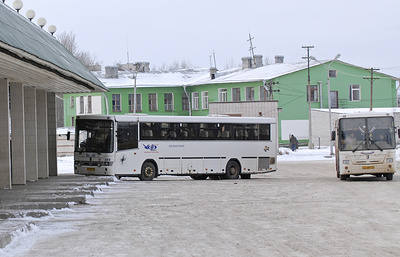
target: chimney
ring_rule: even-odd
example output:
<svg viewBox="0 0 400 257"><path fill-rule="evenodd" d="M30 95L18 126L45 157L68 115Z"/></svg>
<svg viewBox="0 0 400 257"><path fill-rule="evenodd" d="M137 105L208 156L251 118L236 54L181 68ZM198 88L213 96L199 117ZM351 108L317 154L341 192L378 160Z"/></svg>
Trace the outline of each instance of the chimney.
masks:
<svg viewBox="0 0 400 257"><path fill-rule="evenodd" d="M250 57L243 57L242 60L242 69L249 69L253 67L254 65L252 63L252 58Z"/></svg>
<svg viewBox="0 0 400 257"><path fill-rule="evenodd" d="M280 55L276 55L275 58L275 64L280 64L284 63L284 56Z"/></svg>
<svg viewBox="0 0 400 257"><path fill-rule="evenodd" d="M254 56L255 64L255 68L263 67L263 56L261 55L256 55Z"/></svg>
<svg viewBox="0 0 400 257"><path fill-rule="evenodd" d="M105 69L105 78L118 78L118 67L116 66L106 66Z"/></svg>
<svg viewBox="0 0 400 257"><path fill-rule="evenodd" d="M217 74L217 70L218 72L217 68L213 67L211 67L210 70L210 76L211 80L215 79Z"/></svg>

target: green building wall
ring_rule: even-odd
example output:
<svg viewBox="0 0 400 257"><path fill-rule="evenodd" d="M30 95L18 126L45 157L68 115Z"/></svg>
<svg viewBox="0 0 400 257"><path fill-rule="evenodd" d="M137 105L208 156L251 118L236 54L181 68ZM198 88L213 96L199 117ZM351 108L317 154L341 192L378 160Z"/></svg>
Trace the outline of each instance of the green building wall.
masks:
<svg viewBox="0 0 400 257"><path fill-rule="evenodd" d="M370 80L363 78L370 76L369 71L364 69L347 64L339 61L335 61L330 65L330 70L337 70L337 78L330 78L331 91L338 91L338 108L364 108L369 107L370 101ZM281 110L279 114L279 128L281 127L282 120L308 120L309 116L307 98L307 69L273 78L272 82L278 82L273 87L274 90L279 90L279 92L274 92L273 99L278 101L278 106ZM137 87L137 93L142 95L142 113L153 115L189 115L189 111L182 110L182 95L186 93L181 85L174 87ZM212 84L196 85L187 87L187 91L190 95L194 92L199 92L199 110L192 110L192 116L203 116L208 115L208 109L202 109L202 92L207 91L209 103L214 102L218 102L218 89L223 88L227 88L227 96L228 102L232 102L232 88L240 88L240 93L241 101L246 101L246 87L254 87L254 96L255 100L260 100L260 87L263 83L261 80L256 82L245 82ZM373 96L373 107L397 107L396 82L393 78L383 74L375 73L374 76L380 78L374 81ZM133 88L110 88L110 92L105 93L108 99L110 114L125 114L129 113L128 100L128 94L133 94ZM311 85L315 85L322 84L322 108L328 108L328 90L327 88L328 64L315 66L310 68ZM69 100L71 96L80 96L86 94L69 94L64 96L64 108L65 126L71 126L72 116L75 116L76 111L75 107L71 108ZM360 85L361 91L361 101L350 101L350 85L355 84ZM164 93L173 93L174 97L174 111L164 111ZM157 93L158 101L158 112L149 112L148 95L151 93ZM121 112L116 113L112 112L112 94L121 94ZM311 103L311 108L321 108L320 98L319 101ZM279 129L279 137L280 143L288 143L282 140L281 130ZM102 114L106 113L105 103L103 99L103 103ZM100 95L93 92L91 95Z"/></svg>

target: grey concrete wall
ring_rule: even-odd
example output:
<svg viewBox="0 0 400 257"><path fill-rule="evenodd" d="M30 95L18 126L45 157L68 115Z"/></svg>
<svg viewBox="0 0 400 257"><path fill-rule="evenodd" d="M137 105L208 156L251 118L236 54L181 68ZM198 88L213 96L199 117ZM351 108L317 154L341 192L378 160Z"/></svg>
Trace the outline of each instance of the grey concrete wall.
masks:
<svg viewBox="0 0 400 257"><path fill-rule="evenodd" d="M22 83L10 83L10 93L11 107L10 111L11 119L11 142L12 178L12 184L17 185L21 185L26 184L25 155L25 129L24 106L24 88Z"/></svg>
<svg viewBox="0 0 400 257"><path fill-rule="evenodd" d="M37 118L36 109L36 89L33 87L24 87L24 98L25 120L25 157L26 173L26 177L27 181L34 181L38 180L38 173L37 136L37 125L36 116Z"/></svg>
<svg viewBox="0 0 400 257"><path fill-rule="evenodd" d="M57 176L58 172L57 171L57 133L56 104L56 97L55 93L49 93L51 92L47 93L47 115L48 137L48 161L49 175L52 176Z"/></svg>
<svg viewBox="0 0 400 257"><path fill-rule="evenodd" d="M43 90L36 90L36 98L37 120L37 131L38 153L38 174L39 178L49 178L48 155L48 139L47 116L47 92Z"/></svg>
<svg viewBox="0 0 400 257"><path fill-rule="evenodd" d="M7 79L0 79L0 120L3 120L0 123L0 189L7 189L11 188L11 170L10 155L11 157L10 148L10 140L9 121L10 117L9 110L9 84Z"/></svg>

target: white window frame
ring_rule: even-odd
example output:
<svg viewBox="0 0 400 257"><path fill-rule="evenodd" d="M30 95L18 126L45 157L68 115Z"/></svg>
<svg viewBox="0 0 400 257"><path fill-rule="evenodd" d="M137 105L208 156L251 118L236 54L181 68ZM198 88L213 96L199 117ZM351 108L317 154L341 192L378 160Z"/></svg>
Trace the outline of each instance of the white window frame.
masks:
<svg viewBox="0 0 400 257"><path fill-rule="evenodd" d="M255 91L254 87L246 87L245 89L246 101L255 101ZM249 99L248 93L247 90L249 88L251 88L253 93L253 95L252 99Z"/></svg>
<svg viewBox="0 0 400 257"><path fill-rule="evenodd" d="M199 110L199 93L197 92L192 92L192 110Z"/></svg>
<svg viewBox="0 0 400 257"><path fill-rule="evenodd" d="M171 92L168 92L164 93L164 110L166 112L173 112L174 110L174 94ZM166 98L165 97L167 94L171 94L172 98L171 100L172 100L171 104L166 104L165 101ZM167 109L167 105L171 105L171 109Z"/></svg>
<svg viewBox="0 0 400 257"><path fill-rule="evenodd" d="M358 84L354 84L350 85L350 101L353 102L357 102L361 101L361 86ZM354 99L354 91L359 91L359 99ZM359 88L354 88L354 86L356 86Z"/></svg>
<svg viewBox="0 0 400 257"><path fill-rule="evenodd" d="M182 96L181 100L182 102L182 111L189 111L190 107L190 104L188 96L187 97L186 93L183 93ZM187 99L187 109L184 108L185 104L184 106L184 98Z"/></svg>
<svg viewBox="0 0 400 257"><path fill-rule="evenodd" d="M85 112L85 107L84 109L85 105L84 96L79 96L79 114L84 114Z"/></svg>
<svg viewBox="0 0 400 257"><path fill-rule="evenodd" d="M237 102L241 102L241 88L239 87L235 87L237 88L231 88L231 94L232 102L236 102L236 101L234 98L234 93L233 93L235 89L239 89L239 100Z"/></svg>
<svg viewBox="0 0 400 257"><path fill-rule="evenodd" d="M88 95L87 98L87 108L88 106L87 111L87 113L90 114L93 112L93 107L92 109L93 105L93 100L91 95Z"/></svg>
<svg viewBox="0 0 400 257"><path fill-rule="evenodd" d="M208 96L208 91L202 91L201 95L202 101L202 108L203 110L207 110L209 107ZM206 93L207 95L205 95Z"/></svg>
<svg viewBox="0 0 400 257"><path fill-rule="evenodd" d="M266 89L264 85L263 85L259 87L259 100L262 101L267 101L272 100L271 97L269 90ZM264 90L266 92L265 99L263 99L264 94Z"/></svg>
<svg viewBox="0 0 400 257"><path fill-rule="evenodd" d="M111 97L112 111L117 113L122 112L122 101L121 94L112 94ZM114 109L113 101L114 102L113 96L115 95L119 95L119 107L118 111L115 107ZM117 106L116 104L115 106Z"/></svg>
<svg viewBox="0 0 400 257"><path fill-rule="evenodd" d="M310 101L313 102L319 102L319 86L317 85L310 85ZM311 93L313 92L312 88L316 88L316 90L313 90L317 92L314 95L314 99L311 98L313 94Z"/></svg>
<svg viewBox="0 0 400 257"><path fill-rule="evenodd" d="M221 102L228 102L228 90L225 88L219 88L218 91L218 101Z"/></svg>
<svg viewBox="0 0 400 257"><path fill-rule="evenodd" d="M70 96L70 108L74 108L75 106L75 96Z"/></svg>
<svg viewBox="0 0 400 257"><path fill-rule="evenodd" d="M158 94L156 93L150 93L148 94L149 106L149 111L151 112L158 111ZM156 109L154 110L151 109L150 100L150 96L151 94L155 94L156 96Z"/></svg>

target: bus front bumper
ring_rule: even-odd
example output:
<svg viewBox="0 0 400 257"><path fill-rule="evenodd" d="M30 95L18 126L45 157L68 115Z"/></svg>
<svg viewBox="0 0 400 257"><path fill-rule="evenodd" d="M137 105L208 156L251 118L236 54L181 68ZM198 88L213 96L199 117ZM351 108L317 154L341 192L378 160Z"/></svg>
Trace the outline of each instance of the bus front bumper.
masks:
<svg viewBox="0 0 400 257"><path fill-rule="evenodd" d="M348 166L344 165L341 169L341 175L351 175L376 174L395 173L395 168L393 164L388 164L384 163L386 164L378 164L358 165L354 165Z"/></svg>
<svg viewBox="0 0 400 257"><path fill-rule="evenodd" d="M74 168L74 172L75 174L84 175L98 175L96 176L103 175L112 175L113 173L111 167L107 166L75 166Z"/></svg>

